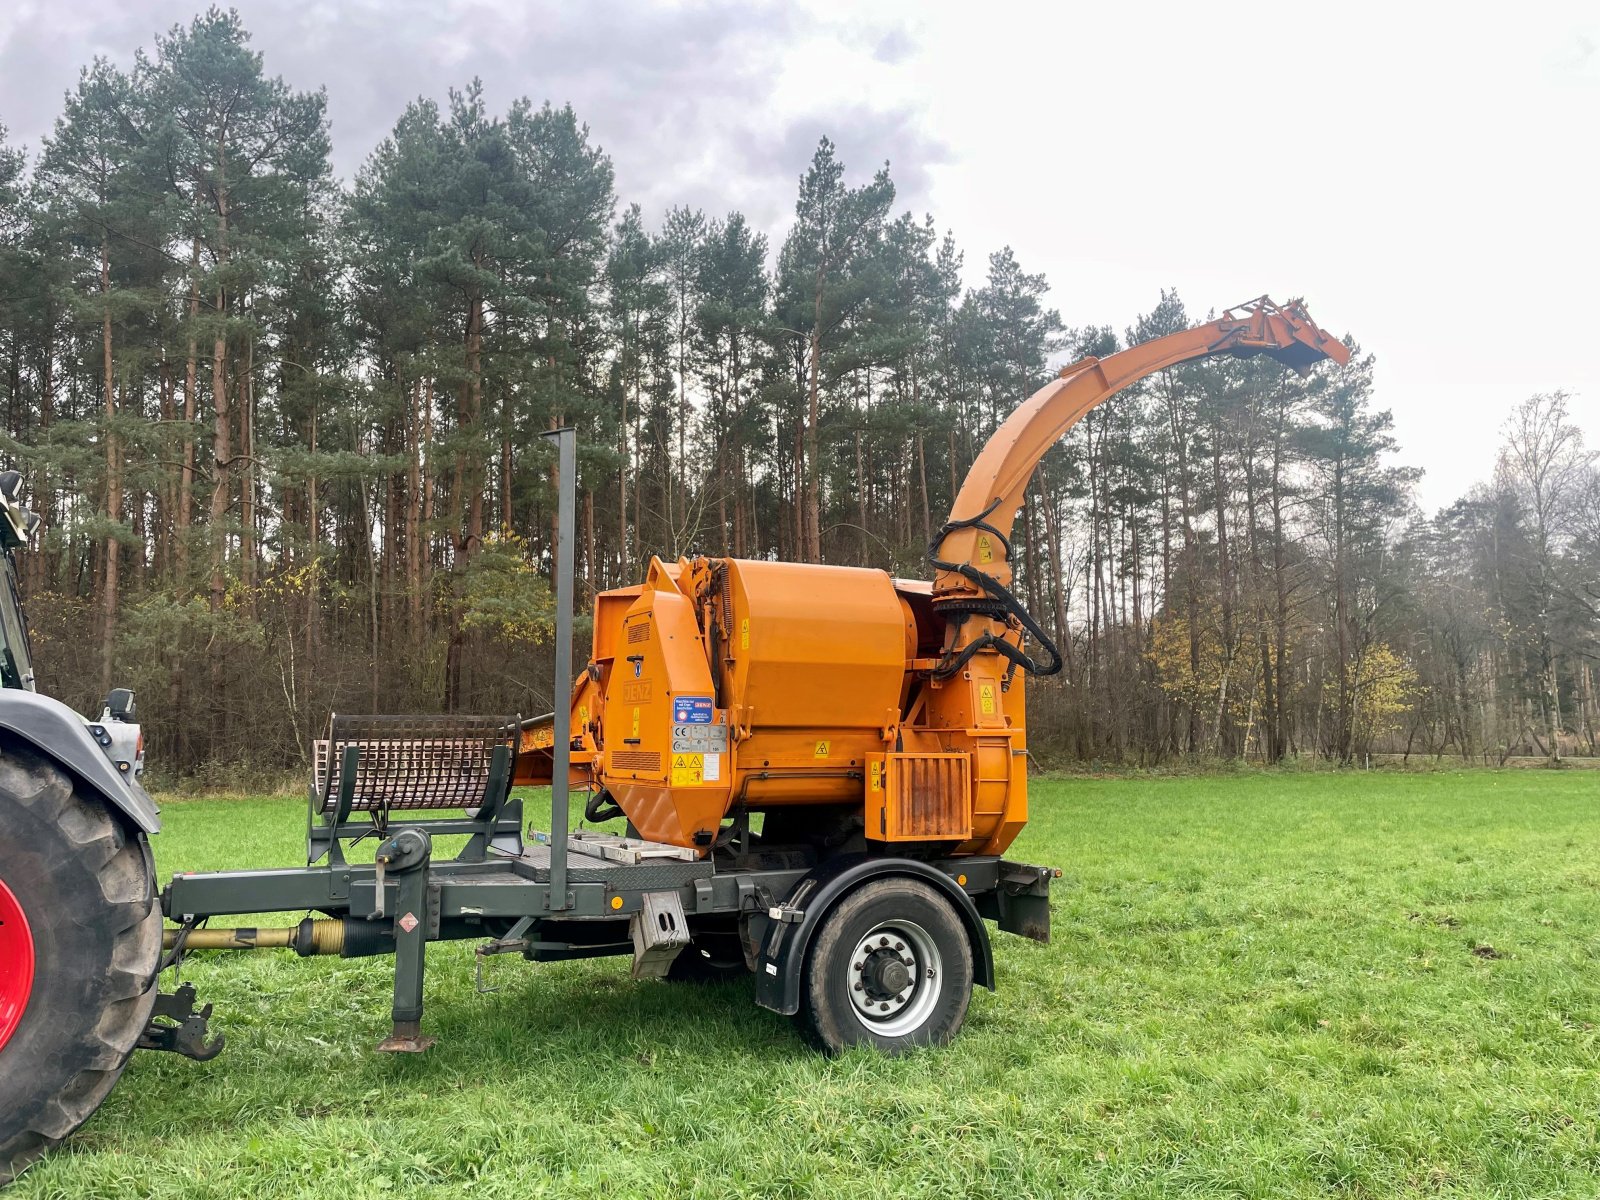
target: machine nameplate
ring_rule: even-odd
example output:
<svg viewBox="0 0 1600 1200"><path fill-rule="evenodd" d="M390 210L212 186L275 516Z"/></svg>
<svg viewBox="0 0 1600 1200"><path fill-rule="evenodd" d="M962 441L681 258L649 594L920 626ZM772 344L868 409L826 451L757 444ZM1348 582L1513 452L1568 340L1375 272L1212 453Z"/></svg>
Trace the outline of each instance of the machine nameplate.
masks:
<svg viewBox="0 0 1600 1200"><path fill-rule="evenodd" d="M712 696L675 696L673 700L673 721L677 724L693 724L708 725L712 723L714 718L714 708Z"/></svg>
<svg viewBox="0 0 1600 1200"><path fill-rule="evenodd" d="M671 749L675 754L680 752L697 753L726 753L728 748L728 727L722 724L707 725L675 724L673 728Z"/></svg>

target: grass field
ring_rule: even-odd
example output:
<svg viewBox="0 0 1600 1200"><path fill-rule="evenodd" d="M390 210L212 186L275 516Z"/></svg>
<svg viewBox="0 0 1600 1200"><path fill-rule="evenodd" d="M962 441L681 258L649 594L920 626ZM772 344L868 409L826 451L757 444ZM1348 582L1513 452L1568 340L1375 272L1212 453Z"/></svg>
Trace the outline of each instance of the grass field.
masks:
<svg viewBox="0 0 1600 1200"><path fill-rule="evenodd" d="M285 952L210 957L187 968L231 1042L211 1064L139 1053L109 1103L74 1140L15 1185L21 1197L662 1197L1431 1196L1594 1196L1600 1193L1600 861L1600 781L1591 773L1525 772L1271 775L1038 782L1033 817L1013 856L1060 867L1050 947L996 934L998 994L979 992L956 1044L892 1062L863 1052L830 1062L804 1050L785 1019L753 1007L747 983L701 988L630 981L624 960L537 966L499 959L491 995L473 992L471 943L448 944L430 952L427 1025L441 1042L420 1059L371 1054L388 1018L388 960L300 960ZM173 802L156 849L161 870L294 864L301 845L303 812L293 799Z"/></svg>

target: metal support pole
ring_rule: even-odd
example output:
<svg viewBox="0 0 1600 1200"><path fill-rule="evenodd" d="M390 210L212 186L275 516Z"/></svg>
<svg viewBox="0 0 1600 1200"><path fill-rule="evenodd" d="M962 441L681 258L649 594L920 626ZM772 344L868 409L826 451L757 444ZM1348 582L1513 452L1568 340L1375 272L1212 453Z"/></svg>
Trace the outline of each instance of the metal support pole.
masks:
<svg viewBox="0 0 1600 1200"><path fill-rule="evenodd" d="M558 444L558 505L557 538L554 559L556 606L556 632L553 695L552 799L550 841L549 908L553 911L567 910L567 843L569 827L569 796L568 792L571 736L572 626L573 617L576 448L576 431L570 427L550 431L542 436L555 438Z"/></svg>

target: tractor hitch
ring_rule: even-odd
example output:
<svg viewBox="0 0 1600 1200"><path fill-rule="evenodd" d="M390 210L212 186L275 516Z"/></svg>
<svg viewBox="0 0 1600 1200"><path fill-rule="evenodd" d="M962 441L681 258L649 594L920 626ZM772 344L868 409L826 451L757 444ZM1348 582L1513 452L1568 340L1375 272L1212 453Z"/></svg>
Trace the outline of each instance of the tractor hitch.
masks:
<svg viewBox="0 0 1600 1200"><path fill-rule="evenodd" d="M208 1061L220 1054L225 1044L225 1037L220 1033L210 1038L209 1022L214 1006L209 1002L197 1011L195 1007L195 989L193 983L184 983L173 993L157 993L151 1020L137 1042L137 1048L177 1053L197 1061ZM171 1024L159 1023L163 1019L177 1023Z"/></svg>

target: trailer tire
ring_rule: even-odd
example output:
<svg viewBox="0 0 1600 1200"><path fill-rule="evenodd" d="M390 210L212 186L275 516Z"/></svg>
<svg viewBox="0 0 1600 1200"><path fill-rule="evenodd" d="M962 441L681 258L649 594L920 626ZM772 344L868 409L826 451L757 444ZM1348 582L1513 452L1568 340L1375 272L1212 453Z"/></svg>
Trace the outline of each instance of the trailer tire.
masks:
<svg viewBox="0 0 1600 1200"><path fill-rule="evenodd" d="M153 866L144 833L126 828L99 799L74 789L73 780L46 758L8 743L0 746L0 910L11 918L0 930L0 1004L9 1001L10 1018L0 1015L0 1181L3 1185L92 1116L118 1079L151 1015L162 939L162 916L155 899Z"/></svg>
<svg viewBox="0 0 1600 1200"><path fill-rule="evenodd" d="M949 902L925 882L899 877L871 880L844 897L824 917L806 957L800 1010L795 1018L807 1040L831 1055L854 1046L870 1046L893 1056L915 1047L946 1044L959 1032L969 1005L973 981L972 951L962 920Z"/></svg>

